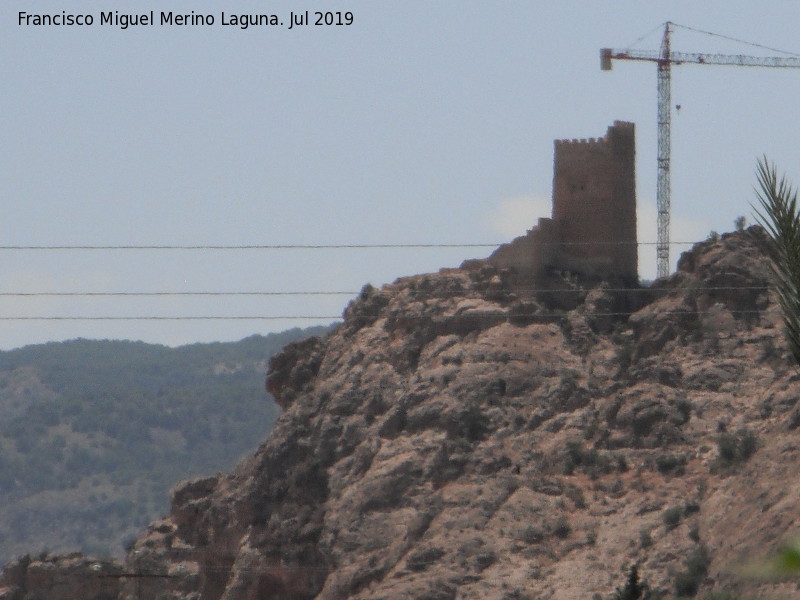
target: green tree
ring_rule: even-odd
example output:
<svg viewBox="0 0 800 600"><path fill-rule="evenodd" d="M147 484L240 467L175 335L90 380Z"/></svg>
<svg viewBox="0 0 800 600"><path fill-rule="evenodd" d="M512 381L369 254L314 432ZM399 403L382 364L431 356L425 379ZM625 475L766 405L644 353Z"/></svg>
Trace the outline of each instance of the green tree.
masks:
<svg viewBox="0 0 800 600"><path fill-rule="evenodd" d="M681 597L694 597L707 574L709 565L711 564L711 557L706 547L702 544L695 547L695 549L690 553L685 562L685 569L675 574L674 585L676 596Z"/></svg>
<svg viewBox="0 0 800 600"><path fill-rule="evenodd" d="M649 589L646 583L641 583L638 571L638 565L634 564L630 569L627 581L624 587L617 588L611 600L639 600L645 598L649 595Z"/></svg>

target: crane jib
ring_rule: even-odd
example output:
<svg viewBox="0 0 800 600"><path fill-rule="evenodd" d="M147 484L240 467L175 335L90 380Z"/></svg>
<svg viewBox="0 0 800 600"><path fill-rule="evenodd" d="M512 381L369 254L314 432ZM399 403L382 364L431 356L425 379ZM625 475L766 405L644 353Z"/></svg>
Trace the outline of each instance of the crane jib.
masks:
<svg viewBox="0 0 800 600"><path fill-rule="evenodd" d="M736 55L705 53L670 52L668 62L677 65L688 63L697 64L768 67L791 68L800 68L800 57L751 56L747 55ZM606 70L611 70L611 60L636 60L656 62L661 62L665 60L658 51L621 50L603 49L601 53L601 69Z"/></svg>

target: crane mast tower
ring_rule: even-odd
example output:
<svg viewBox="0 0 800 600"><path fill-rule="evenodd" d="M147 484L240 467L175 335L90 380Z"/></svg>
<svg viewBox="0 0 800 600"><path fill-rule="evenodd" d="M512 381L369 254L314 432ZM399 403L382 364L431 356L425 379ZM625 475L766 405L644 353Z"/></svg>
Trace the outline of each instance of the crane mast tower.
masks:
<svg viewBox="0 0 800 600"><path fill-rule="evenodd" d="M629 49L619 50L607 48L601 49L601 70L612 70L612 60L633 60L655 62L657 66L658 133L657 138L657 207L658 223L657 246L657 274L659 278L670 274L670 251L669 234L671 202L670 163L671 148L671 65L690 64L800 68L800 56L770 57L705 53L672 52L670 37L674 24L666 21L659 51L646 51Z"/></svg>

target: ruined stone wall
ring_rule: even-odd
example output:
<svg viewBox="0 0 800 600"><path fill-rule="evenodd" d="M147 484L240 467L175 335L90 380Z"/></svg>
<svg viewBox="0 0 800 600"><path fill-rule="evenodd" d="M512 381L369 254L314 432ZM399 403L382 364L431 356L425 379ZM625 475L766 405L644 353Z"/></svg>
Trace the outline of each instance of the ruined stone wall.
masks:
<svg viewBox="0 0 800 600"><path fill-rule="evenodd" d="M565 263L564 267L591 276L616 276L633 281L637 280L638 260L636 228L635 165L635 130L633 123L616 121L608 130L606 137L598 139L555 141L553 192L553 220L558 224Z"/></svg>
<svg viewBox="0 0 800 600"><path fill-rule="evenodd" d="M528 231L525 236L517 237L510 243L501 245L489 258L490 263L507 268L511 268L523 279L527 280L537 278L549 269L561 269L564 261L561 255L561 248L558 224L554 220L546 218L540 218L537 226Z"/></svg>

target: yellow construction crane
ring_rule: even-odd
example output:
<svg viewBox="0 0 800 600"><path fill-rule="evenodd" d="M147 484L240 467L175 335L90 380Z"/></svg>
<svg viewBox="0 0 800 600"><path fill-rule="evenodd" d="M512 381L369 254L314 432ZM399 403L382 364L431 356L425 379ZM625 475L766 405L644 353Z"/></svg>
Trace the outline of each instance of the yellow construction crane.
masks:
<svg viewBox="0 0 800 600"><path fill-rule="evenodd" d="M658 223L657 248L657 277L665 277L670 273L669 256L670 190L670 176L671 72L672 65L689 64L800 68L800 56L770 57L705 53L695 53L673 52L670 46L670 35L674 24L666 21L659 51L601 49L601 70L612 70L612 60L634 60L655 62L657 67L658 128L657 151L657 201Z"/></svg>

